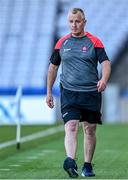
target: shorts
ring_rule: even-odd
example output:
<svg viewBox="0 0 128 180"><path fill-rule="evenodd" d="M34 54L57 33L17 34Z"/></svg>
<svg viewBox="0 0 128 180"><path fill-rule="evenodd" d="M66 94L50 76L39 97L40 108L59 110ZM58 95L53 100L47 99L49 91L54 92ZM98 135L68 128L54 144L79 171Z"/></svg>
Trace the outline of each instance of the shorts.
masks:
<svg viewBox="0 0 128 180"><path fill-rule="evenodd" d="M78 120L81 122L86 121L89 123L94 124L99 123L97 124L102 124L101 117L101 112L100 114L101 106L101 93L96 92L98 91L84 92L80 92L72 91L65 89L62 86L61 88L61 109L62 117L64 121L64 124L70 120Z"/></svg>

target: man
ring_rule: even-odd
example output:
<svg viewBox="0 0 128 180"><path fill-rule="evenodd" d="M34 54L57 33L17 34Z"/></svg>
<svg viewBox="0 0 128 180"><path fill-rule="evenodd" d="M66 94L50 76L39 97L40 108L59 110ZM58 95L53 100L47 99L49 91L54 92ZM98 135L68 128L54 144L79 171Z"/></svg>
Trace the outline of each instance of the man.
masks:
<svg viewBox="0 0 128 180"><path fill-rule="evenodd" d="M78 176L77 167L75 160L77 145L77 138L79 121L83 123L84 141L84 163L82 169L82 176L95 176L92 166L92 160L95 149L96 143L96 124L102 124L100 111L101 107L101 92L105 90L110 74L110 62L107 56L102 43L98 38L89 33L84 31L84 29L86 22L85 15L82 9L78 8L73 8L68 15L68 20L71 33L63 37L58 41L56 45L53 53L50 60L51 62L49 66L48 72L47 83L47 95L46 100L47 104L50 108L54 108L54 103L52 93L52 88L57 74L58 68L61 63L62 67L62 72L60 77L61 95L61 111L65 126L65 142L66 158L63 165L64 170L68 173L70 177L75 178ZM97 63L100 62L102 66L102 75L101 79L98 78Z"/></svg>

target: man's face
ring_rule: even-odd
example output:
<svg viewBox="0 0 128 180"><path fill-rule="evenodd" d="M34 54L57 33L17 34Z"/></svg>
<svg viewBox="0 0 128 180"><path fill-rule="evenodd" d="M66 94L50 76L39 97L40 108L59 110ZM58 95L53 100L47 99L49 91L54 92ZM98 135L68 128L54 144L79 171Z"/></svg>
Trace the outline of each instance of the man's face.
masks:
<svg viewBox="0 0 128 180"><path fill-rule="evenodd" d="M79 12L78 12L75 14L70 13L68 17L68 19L69 25L71 29L72 35L77 36L83 35L84 31L85 21L83 18L81 13Z"/></svg>

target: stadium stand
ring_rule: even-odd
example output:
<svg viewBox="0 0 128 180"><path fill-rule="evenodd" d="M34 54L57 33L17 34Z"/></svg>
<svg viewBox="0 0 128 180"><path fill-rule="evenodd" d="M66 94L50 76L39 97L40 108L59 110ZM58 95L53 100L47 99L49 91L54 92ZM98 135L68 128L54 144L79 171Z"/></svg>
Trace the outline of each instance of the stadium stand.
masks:
<svg viewBox="0 0 128 180"><path fill-rule="evenodd" d="M122 91L127 90L128 90L128 78L127 76L128 72L127 74L128 60L128 38L127 36L126 41L124 44L124 47L120 53L117 58L118 59L114 65L113 68L113 72L112 70L111 76L110 83L116 82L114 83L119 84Z"/></svg>
<svg viewBox="0 0 128 180"><path fill-rule="evenodd" d="M57 7L57 0L49 0L51 1L43 0L38 0L34 1L28 0L29 1L23 0L3 0L5 1L0 1L1 5L0 6L0 62L0 88L10 88L17 87L21 85L25 88L31 88L35 87L37 88L41 88L45 86L46 72L48 64L49 54L51 53L51 49L53 45L54 35L54 29L55 25L54 24L56 15Z"/></svg>

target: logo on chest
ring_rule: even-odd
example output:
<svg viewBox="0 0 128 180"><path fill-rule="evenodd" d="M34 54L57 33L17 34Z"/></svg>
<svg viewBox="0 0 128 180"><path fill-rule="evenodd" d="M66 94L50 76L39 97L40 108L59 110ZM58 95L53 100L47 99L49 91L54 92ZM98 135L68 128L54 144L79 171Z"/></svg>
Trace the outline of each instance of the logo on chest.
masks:
<svg viewBox="0 0 128 180"><path fill-rule="evenodd" d="M87 46L83 46L82 48L82 52L87 52L88 49Z"/></svg>

